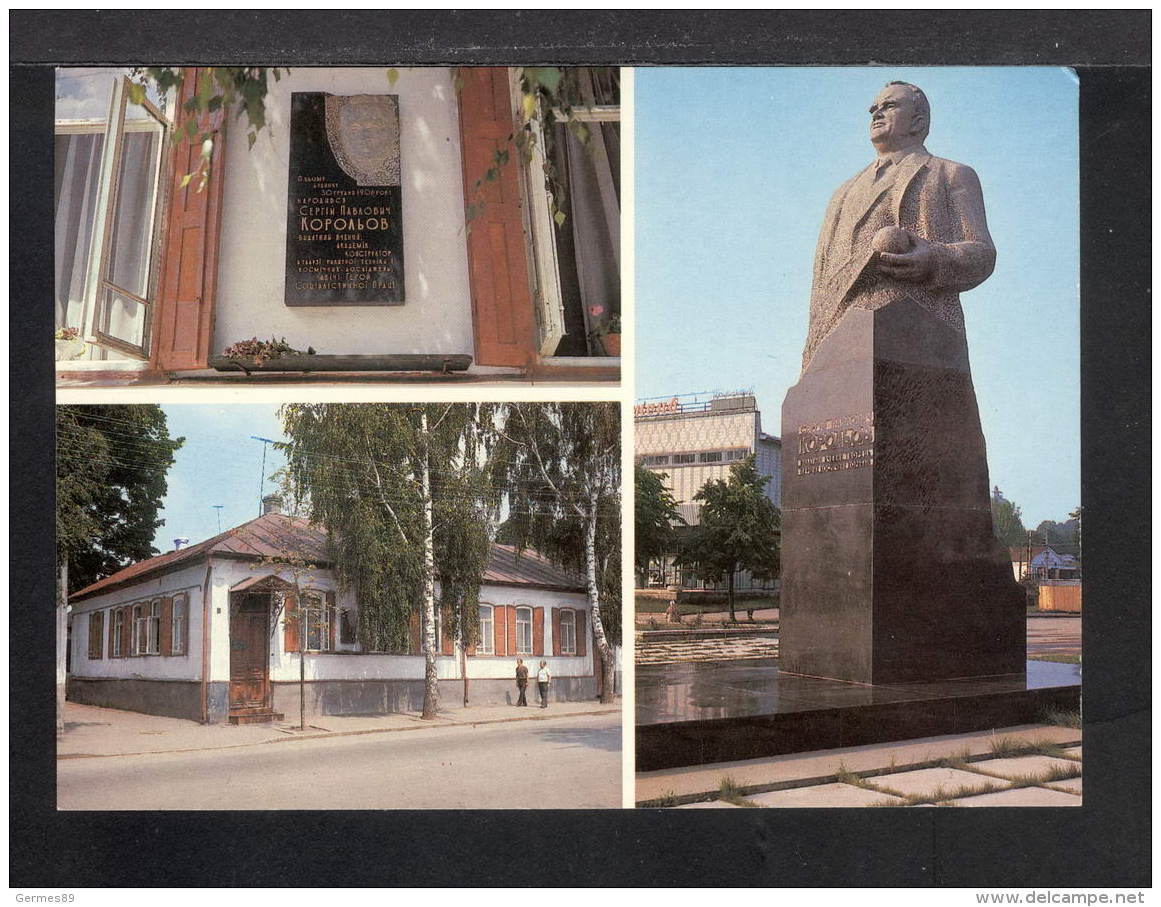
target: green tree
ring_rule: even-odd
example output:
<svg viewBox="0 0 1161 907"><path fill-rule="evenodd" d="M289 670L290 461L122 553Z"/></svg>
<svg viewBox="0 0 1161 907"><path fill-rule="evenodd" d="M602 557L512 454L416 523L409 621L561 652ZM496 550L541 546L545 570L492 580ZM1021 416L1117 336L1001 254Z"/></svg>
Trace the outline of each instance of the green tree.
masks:
<svg viewBox="0 0 1161 907"><path fill-rule="evenodd" d="M714 581L726 580L728 603L731 619L735 621L735 572L747 570L757 579L774 579L780 574L780 511L766 495L764 489L770 478L758 474L754 455L731 465L729 479L708 481L694 498L701 503L699 525L695 527L679 558L680 562L693 567L701 577ZM747 610L752 620L752 608Z"/></svg>
<svg viewBox="0 0 1161 907"><path fill-rule="evenodd" d="M634 503L635 539L634 563L639 574L645 578L651 562L666 555L675 553L677 545L676 526L686 524L677 509L676 503L664 480L667 476L657 474L638 464L634 469L635 491Z"/></svg>
<svg viewBox="0 0 1161 907"><path fill-rule="evenodd" d="M602 702L614 701L615 658L612 641L620 620L620 486L620 415L617 403L516 403L509 406L498 462L511 510L504 532L517 548L532 547L560 565L577 570L584 576L595 641L603 665Z"/></svg>
<svg viewBox="0 0 1161 907"><path fill-rule="evenodd" d="M440 580L445 606L460 607L459 631L466 641L471 625L462 616L482 581L496 510L496 495L488 490L487 450L494 430L486 412L478 404L423 404L288 404L280 410L288 442L278 445L286 453L289 476L312 521L328 532L328 546L340 587L353 590L360 604L359 639L371 651L398 652L407 650L411 614L418 613L425 668L425 690L422 718L435 719L440 704L435 659L439 644L435 632L435 583Z"/></svg>
<svg viewBox="0 0 1161 907"><path fill-rule="evenodd" d="M132 563L158 554L151 541L162 521L157 515L167 490L166 474L184 438L170 438L164 412L156 404L128 405L58 406L56 412L56 520L58 591L56 608L58 733L62 731L67 637L67 595Z"/></svg>
<svg viewBox="0 0 1161 907"><path fill-rule="evenodd" d="M992 500L992 507L994 534L1005 546L1014 547L1027 544L1027 531L1022 522L1020 507L1003 497L1001 490L996 486L993 491Z"/></svg>

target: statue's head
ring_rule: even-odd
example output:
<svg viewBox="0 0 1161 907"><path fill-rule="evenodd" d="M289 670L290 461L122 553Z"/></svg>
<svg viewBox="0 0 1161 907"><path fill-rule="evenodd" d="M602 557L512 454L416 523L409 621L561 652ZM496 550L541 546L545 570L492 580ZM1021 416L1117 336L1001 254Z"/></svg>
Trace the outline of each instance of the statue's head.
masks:
<svg viewBox="0 0 1161 907"><path fill-rule="evenodd" d="M924 92L916 86L906 82L894 81L889 83L880 91L869 109L871 115L870 134L871 142L879 152L888 152L902 149L923 141L928 134L930 122L930 107Z"/></svg>

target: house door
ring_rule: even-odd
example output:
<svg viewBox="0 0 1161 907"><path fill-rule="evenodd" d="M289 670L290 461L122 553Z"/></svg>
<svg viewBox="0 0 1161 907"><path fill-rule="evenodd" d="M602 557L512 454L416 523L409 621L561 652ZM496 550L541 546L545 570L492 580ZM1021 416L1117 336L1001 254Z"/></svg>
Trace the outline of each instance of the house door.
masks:
<svg viewBox="0 0 1161 907"><path fill-rule="evenodd" d="M230 673L229 706L231 711L270 708L269 661L269 597L265 595L244 595L233 609L230 624Z"/></svg>

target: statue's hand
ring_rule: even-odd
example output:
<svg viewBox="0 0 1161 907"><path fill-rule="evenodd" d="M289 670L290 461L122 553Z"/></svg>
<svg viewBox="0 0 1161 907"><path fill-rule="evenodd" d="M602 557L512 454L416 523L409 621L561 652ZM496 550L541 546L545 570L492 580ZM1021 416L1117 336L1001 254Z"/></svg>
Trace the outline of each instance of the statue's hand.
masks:
<svg viewBox="0 0 1161 907"><path fill-rule="evenodd" d="M878 255L878 264L879 270L890 277L916 283L928 282L933 276L935 268L935 254L930 243L922 238L911 234L912 248L903 253L882 251Z"/></svg>

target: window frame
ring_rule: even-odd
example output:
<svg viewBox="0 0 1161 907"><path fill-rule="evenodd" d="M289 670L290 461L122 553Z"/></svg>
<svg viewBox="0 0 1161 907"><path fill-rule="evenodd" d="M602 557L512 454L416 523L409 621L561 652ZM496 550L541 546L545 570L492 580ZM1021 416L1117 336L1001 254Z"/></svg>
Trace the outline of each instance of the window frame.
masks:
<svg viewBox="0 0 1161 907"><path fill-rule="evenodd" d="M131 606L132 629L131 636L131 655L138 656L147 654L146 647L143 643L143 639L147 641L147 626L148 616L145 610L146 602L138 602Z"/></svg>
<svg viewBox="0 0 1161 907"><path fill-rule="evenodd" d="M155 598L150 601L146 629L146 650L144 654L151 655L159 655L161 651L160 646L161 598Z"/></svg>
<svg viewBox="0 0 1161 907"><path fill-rule="evenodd" d="M79 326L83 340L99 349L119 353L139 362L148 362L151 353L159 283L159 268L168 200L169 181L164 177L169 170L174 123L147 96L135 104L144 110L148 118L127 121L129 75L112 74L108 116L103 121L91 118L54 122L54 135L103 133L97 192ZM152 210L149 216L149 256L146 265L145 295L141 296L115 284L110 278L113 226L115 221L125 137L127 133L151 131L154 124L160 127L157 156L152 178ZM110 297L114 292L136 303L143 308L140 346L107 333L100 327L107 319ZM118 360L89 360L107 368ZM87 363L69 362L70 369Z"/></svg>
<svg viewBox="0 0 1161 907"><path fill-rule="evenodd" d="M561 634L559 645L561 655L575 656L577 653L577 630L576 609L571 607L562 607L560 610L559 623ZM565 633L566 617L569 618L569 625L572 635L571 646L566 647L565 643L566 637Z"/></svg>
<svg viewBox="0 0 1161 907"><path fill-rule="evenodd" d="M515 608L516 650L514 654L520 656L533 655L535 646L533 637L534 627L534 614L532 606L518 605ZM525 622L527 627L527 647L522 647L521 635L522 627ZM522 621L521 612L527 612L527 621Z"/></svg>
<svg viewBox="0 0 1161 907"><path fill-rule="evenodd" d="M480 603L478 607L478 625L479 640L476 647L476 654L481 655L495 655L494 636L495 605ZM488 614L486 619L482 612L486 607ZM486 624L487 632L483 632Z"/></svg>
<svg viewBox="0 0 1161 907"><path fill-rule="evenodd" d="M299 604L303 612L303 637L300 641L301 652L329 653L334 651L331 613L332 609L328 606L326 593L315 589L303 590ZM315 647L310 645L312 629L317 628L319 634L318 641L326 645Z"/></svg>
<svg viewBox="0 0 1161 907"><path fill-rule="evenodd" d="M185 593L174 595L171 607L171 619L170 650L168 654L175 655L187 655L188 641L188 612L189 596Z"/></svg>
<svg viewBox="0 0 1161 907"><path fill-rule="evenodd" d="M122 637L124 629L125 611L124 607L113 608L111 613L112 631L112 645L109 657L114 658L124 657L124 653L122 650Z"/></svg>

